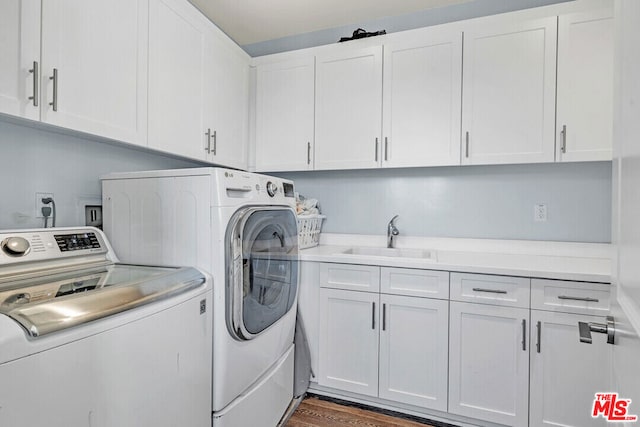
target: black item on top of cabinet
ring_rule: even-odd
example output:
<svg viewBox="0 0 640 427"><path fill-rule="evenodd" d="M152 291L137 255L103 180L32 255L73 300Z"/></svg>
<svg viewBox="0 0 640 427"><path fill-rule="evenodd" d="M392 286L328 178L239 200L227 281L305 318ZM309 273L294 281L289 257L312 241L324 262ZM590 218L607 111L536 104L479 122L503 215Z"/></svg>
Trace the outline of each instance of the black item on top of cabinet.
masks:
<svg viewBox="0 0 640 427"><path fill-rule="evenodd" d="M358 29L354 31L351 37L341 37L339 41L337 42L343 42L358 39L369 37L382 35L386 34L386 30L382 30L373 32L368 32L362 28L358 28Z"/></svg>

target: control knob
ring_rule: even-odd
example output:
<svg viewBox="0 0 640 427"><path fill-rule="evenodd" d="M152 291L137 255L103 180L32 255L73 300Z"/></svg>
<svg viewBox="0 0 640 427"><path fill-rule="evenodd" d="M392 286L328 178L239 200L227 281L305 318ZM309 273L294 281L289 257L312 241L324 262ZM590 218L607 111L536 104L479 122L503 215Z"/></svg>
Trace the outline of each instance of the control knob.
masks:
<svg viewBox="0 0 640 427"><path fill-rule="evenodd" d="M25 239L21 237L9 237L4 239L0 245L2 249L6 254L11 256L18 257L26 255L30 250L30 246L29 242Z"/></svg>
<svg viewBox="0 0 640 427"><path fill-rule="evenodd" d="M278 190L278 188L276 184L270 181L268 181L266 185L266 188L268 195L273 198Z"/></svg>

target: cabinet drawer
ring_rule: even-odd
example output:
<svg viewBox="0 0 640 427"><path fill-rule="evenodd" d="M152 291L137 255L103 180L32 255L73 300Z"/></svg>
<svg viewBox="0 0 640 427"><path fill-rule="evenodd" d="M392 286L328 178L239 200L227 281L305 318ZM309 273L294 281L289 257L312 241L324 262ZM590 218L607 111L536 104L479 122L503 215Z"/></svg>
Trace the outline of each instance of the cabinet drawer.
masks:
<svg viewBox="0 0 640 427"><path fill-rule="evenodd" d="M380 268L376 266L358 265L323 263L320 267L320 287L329 288L373 292L379 292L380 288Z"/></svg>
<svg viewBox="0 0 640 427"><path fill-rule="evenodd" d="M603 316L609 312L610 306L610 285L599 283L577 282L555 280L537 279L532 279L531 304L533 309L570 313L596 315Z"/></svg>
<svg viewBox="0 0 640 427"><path fill-rule="evenodd" d="M443 271L423 270L400 268L381 268L380 279L380 289L381 293L400 295L447 299L449 296L449 273Z"/></svg>
<svg viewBox="0 0 640 427"><path fill-rule="evenodd" d="M483 274L451 273L450 279L450 296L451 300L471 302L485 304L509 306L516 307L529 308L530 288L530 279L517 277L484 275Z"/></svg>

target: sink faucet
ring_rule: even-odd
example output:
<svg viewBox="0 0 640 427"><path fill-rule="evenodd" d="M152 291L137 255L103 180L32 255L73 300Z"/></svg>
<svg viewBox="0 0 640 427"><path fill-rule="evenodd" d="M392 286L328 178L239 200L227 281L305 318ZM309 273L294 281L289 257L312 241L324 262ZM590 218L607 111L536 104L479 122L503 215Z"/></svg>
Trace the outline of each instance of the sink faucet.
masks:
<svg viewBox="0 0 640 427"><path fill-rule="evenodd" d="M389 221L387 229L387 248L394 248L395 244L395 236L399 235L399 231L395 225L394 222L399 216L400 215L396 215Z"/></svg>

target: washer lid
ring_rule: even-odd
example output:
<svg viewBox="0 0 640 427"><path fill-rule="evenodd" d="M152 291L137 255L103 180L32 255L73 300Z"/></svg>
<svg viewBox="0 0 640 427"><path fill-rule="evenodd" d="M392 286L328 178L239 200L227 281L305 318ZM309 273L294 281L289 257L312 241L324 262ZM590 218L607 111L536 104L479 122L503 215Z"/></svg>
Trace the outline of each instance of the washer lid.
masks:
<svg viewBox="0 0 640 427"><path fill-rule="evenodd" d="M35 279L5 283L0 290L0 313L7 315L24 327L30 336L37 337L83 324L181 294L204 285L206 280L205 276L195 268L179 268L151 267L116 264L97 269L71 273L46 276Z"/></svg>

